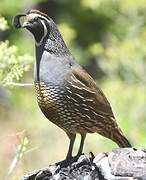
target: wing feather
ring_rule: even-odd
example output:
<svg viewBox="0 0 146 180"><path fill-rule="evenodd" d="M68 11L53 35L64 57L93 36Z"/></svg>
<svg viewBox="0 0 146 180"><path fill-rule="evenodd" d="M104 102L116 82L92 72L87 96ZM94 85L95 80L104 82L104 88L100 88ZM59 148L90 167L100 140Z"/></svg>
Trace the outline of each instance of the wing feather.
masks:
<svg viewBox="0 0 146 180"><path fill-rule="evenodd" d="M92 77L81 67L79 66L73 66L72 69L72 78L76 78L74 82L73 80L72 83L79 87L81 87L85 89L89 92L92 99L94 98L96 105L96 111L100 111L100 113L101 113L114 118L114 117L110 104L102 91L96 84Z"/></svg>

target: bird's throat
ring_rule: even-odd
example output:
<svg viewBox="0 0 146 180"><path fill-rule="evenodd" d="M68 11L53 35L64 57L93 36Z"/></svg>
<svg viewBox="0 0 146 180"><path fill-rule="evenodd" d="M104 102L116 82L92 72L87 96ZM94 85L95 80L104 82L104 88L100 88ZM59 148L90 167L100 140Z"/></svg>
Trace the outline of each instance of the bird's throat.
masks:
<svg viewBox="0 0 146 180"><path fill-rule="evenodd" d="M34 69L34 77L35 81L40 82L40 67L41 69L40 64L42 58L43 50L44 49L42 45L38 47L36 45L36 53L35 51L36 55L36 61Z"/></svg>

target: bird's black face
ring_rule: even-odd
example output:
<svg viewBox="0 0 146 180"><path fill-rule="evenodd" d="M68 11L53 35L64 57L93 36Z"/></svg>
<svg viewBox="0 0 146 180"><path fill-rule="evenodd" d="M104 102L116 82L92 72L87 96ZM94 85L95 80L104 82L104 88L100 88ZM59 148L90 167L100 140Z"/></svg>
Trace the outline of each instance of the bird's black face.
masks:
<svg viewBox="0 0 146 180"><path fill-rule="evenodd" d="M26 29L31 32L35 39L36 43L36 52L39 54L46 50L47 51L52 54L54 54L58 56L69 54L70 54L66 46L58 29L56 24L54 22L48 15L41 12L37 10L32 10L25 14L19 14L15 16L13 22L13 26L16 28L22 28ZM21 18L24 17L24 19ZM20 21L23 20L25 21ZM37 57L38 59L38 54ZM41 48L41 52L40 50Z"/></svg>
<svg viewBox="0 0 146 180"><path fill-rule="evenodd" d="M31 32L34 36L37 42L39 42L41 39L44 33L44 28L42 22L37 18L33 19L35 20L29 22L28 20L28 22L24 22L23 27L24 28L25 28Z"/></svg>
<svg viewBox="0 0 146 180"><path fill-rule="evenodd" d="M32 10L34 11L31 11L25 15L24 14L22 15L17 15L14 19L14 23L13 23L16 28L25 28L30 31L33 35L35 39L36 43L37 46L41 45L44 39L50 31L49 25L51 21L51 20L47 15L41 14L36 10ZM25 16L25 19L22 25L21 24L19 20L20 20L21 16Z"/></svg>
<svg viewBox="0 0 146 180"><path fill-rule="evenodd" d="M26 16L26 20L23 24L23 28L25 28L30 31L33 35L36 41L36 45L41 45L41 44L43 40L49 32L49 19L48 19L45 17L41 15L34 13L30 13L30 14Z"/></svg>

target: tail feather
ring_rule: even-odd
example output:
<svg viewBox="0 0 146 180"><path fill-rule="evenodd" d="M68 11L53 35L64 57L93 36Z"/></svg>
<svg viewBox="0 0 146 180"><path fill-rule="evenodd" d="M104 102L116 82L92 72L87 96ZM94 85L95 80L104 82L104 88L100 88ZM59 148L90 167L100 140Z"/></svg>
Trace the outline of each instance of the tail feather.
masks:
<svg viewBox="0 0 146 180"><path fill-rule="evenodd" d="M121 130L119 129L113 132L115 133L112 134L112 138L111 139L119 145L119 147L123 148L126 147L132 147L132 146L125 136L123 134Z"/></svg>

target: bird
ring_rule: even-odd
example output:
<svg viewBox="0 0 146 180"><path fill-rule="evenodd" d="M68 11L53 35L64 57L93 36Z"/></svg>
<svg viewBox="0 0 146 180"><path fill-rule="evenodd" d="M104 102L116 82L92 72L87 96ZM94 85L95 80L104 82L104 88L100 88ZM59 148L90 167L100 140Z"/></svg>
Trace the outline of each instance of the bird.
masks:
<svg viewBox="0 0 146 180"><path fill-rule="evenodd" d="M33 9L25 14L16 15L14 19L13 24L16 28L22 28L26 29L33 35L35 42L35 53L36 59L34 67L34 84L35 86L38 104L42 112L45 116L48 119L63 130L64 130L68 137L70 141L66 159L70 159L73 158L73 153L72 153L77 133L81 135L80 145L76 157L78 157L82 154L84 143L87 133L97 133L115 142L119 147L123 148L128 147L133 147L124 135L122 131L118 126L116 119L114 115L110 104L103 92L97 85L93 78L78 64L68 48L65 43L59 31L57 26L53 20L46 14L38 10ZM22 16L25 16L25 19L23 23L19 21Z"/></svg>

